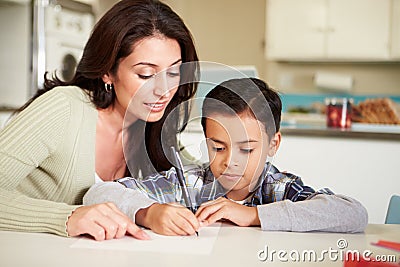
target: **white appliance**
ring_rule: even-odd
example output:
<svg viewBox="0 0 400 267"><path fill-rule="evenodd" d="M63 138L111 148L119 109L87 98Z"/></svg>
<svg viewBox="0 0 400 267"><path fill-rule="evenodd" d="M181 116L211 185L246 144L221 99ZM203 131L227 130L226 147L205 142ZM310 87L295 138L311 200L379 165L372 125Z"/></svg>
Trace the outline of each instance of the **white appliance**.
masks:
<svg viewBox="0 0 400 267"><path fill-rule="evenodd" d="M73 1L51 1L37 0L34 14L36 25L34 35L34 68L33 72L34 82L34 87L41 88L44 81L44 74L47 70L51 76L55 72L60 79L65 81L70 80L73 76L77 65L82 55L83 49L86 42L89 37L94 24L94 18L91 6L89 5Z"/></svg>
<svg viewBox="0 0 400 267"><path fill-rule="evenodd" d="M29 98L29 91L28 89L31 85L31 7L30 0L21 0L17 1L5 0L0 0L0 81L0 111L21 106Z"/></svg>
<svg viewBox="0 0 400 267"><path fill-rule="evenodd" d="M91 32L94 22L94 17L91 5L71 0L0 0L0 81L0 111L18 108L26 102L43 84L45 71L56 72L59 78L66 80L71 78L82 54L83 48Z"/></svg>

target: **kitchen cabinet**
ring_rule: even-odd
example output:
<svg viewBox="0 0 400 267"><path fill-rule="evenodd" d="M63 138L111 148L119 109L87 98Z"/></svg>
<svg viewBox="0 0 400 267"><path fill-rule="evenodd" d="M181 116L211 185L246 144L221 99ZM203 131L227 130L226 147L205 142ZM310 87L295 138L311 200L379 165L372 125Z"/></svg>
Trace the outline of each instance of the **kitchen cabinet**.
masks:
<svg viewBox="0 0 400 267"><path fill-rule="evenodd" d="M302 177L305 184L309 185L316 189L327 187L337 194L343 194L355 198L365 206L368 212L369 223L384 223L386 212L391 195L399 193L400 183L398 172L398 152L400 148L400 141L396 140L365 139L307 136L283 135L281 144L273 163L280 169L294 173Z"/></svg>
<svg viewBox="0 0 400 267"><path fill-rule="evenodd" d="M269 60L340 61L377 61L400 60L400 31L399 27L400 9L400 0L300 0L296 1L290 0L267 0L266 39L266 55Z"/></svg>
<svg viewBox="0 0 400 267"><path fill-rule="evenodd" d="M400 59L400 0L392 0L392 14L391 12L392 20L391 29L392 33L391 38L392 36L391 45L392 57L399 59Z"/></svg>

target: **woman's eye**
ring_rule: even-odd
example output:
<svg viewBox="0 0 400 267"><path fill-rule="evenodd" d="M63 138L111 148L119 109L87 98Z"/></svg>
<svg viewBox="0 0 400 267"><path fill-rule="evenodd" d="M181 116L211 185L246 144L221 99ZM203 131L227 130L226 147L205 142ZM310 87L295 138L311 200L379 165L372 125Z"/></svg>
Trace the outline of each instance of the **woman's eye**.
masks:
<svg viewBox="0 0 400 267"><path fill-rule="evenodd" d="M153 77L154 77L154 73L153 75L144 75L138 74L138 77L141 79L149 79Z"/></svg>
<svg viewBox="0 0 400 267"><path fill-rule="evenodd" d="M166 74L170 77L179 77L180 75L180 73L178 72L169 72Z"/></svg>

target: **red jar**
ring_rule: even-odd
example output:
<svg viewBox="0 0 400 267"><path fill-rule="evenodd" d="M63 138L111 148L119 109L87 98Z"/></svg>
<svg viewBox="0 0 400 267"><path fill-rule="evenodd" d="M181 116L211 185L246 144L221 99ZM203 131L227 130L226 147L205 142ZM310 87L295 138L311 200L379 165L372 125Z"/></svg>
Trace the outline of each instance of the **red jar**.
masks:
<svg viewBox="0 0 400 267"><path fill-rule="evenodd" d="M350 128L351 126L351 111L352 99L346 98L327 98L325 101L326 107L327 123L327 127L338 128Z"/></svg>

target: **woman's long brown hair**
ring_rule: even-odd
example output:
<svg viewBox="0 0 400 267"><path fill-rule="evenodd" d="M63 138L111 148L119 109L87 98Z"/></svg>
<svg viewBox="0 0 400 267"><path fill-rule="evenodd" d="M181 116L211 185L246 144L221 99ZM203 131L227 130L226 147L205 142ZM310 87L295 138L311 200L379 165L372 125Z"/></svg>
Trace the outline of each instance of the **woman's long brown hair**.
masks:
<svg viewBox="0 0 400 267"><path fill-rule="evenodd" d="M151 0L122 0L113 6L96 24L84 48L82 57L77 67L74 77L69 81L62 81L54 73L49 79L46 72L44 85L19 111L23 110L38 97L57 86L67 86L72 85L77 86L88 93L93 104L99 109L105 109L114 104L116 96L114 91L107 93L104 89L103 75L109 73L116 75L120 61L131 53L135 43L145 38L160 34L168 38L176 40L180 44L182 62L193 62L194 66L189 74L188 80L195 81L199 74L198 58L191 34L180 17L166 5L159 1ZM164 122L170 111L180 104L184 103L182 118L177 118L177 125L169 126L168 133L172 145L176 145L176 134L182 129L178 129L178 121L188 121L189 109L186 101L195 95L196 89L196 83L182 83L168 106L162 119L156 122L145 123L144 141L143 136L133 134L130 142L134 142L136 147L143 147L147 154L142 156L143 150L138 148L134 154L124 155L130 158L125 160L135 162L134 166L128 164L129 169L132 174L136 174L140 171L145 174L155 171L166 170L172 166L165 156L161 144L161 131Z"/></svg>

